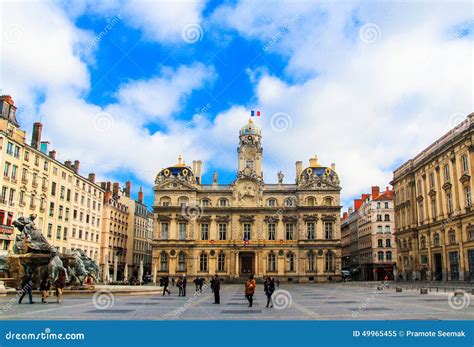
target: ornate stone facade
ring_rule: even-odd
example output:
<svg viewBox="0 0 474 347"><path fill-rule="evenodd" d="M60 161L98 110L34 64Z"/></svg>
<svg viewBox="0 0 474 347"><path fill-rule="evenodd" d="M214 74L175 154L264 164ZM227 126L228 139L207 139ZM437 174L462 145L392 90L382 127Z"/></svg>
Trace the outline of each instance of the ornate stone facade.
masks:
<svg viewBox="0 0 474 347"><path fill-rule="evenodd" d="M464 121L419 154L405 163L394 171L393 185L395 193L395 216L398 257L397 262L399 277L405 280L431 280L474 281L474 213L472 209L472 196L473 183L471 177L474 170L474 154L473 150L474 132L474 113L471 113Z"/></svg>
<svg viewBox="0 0 474 347"><path fill-rule="evenodd" d="M310 165L303 170L301 161L296 162L296 183L286 185L282 172L278 174L278 184L268 184L264 182L262 168L263 155L261 130L250 121L240 131L238 153L238 170L236 179L230 184L218 184L218 173L213 174L213 183L208 185L201 182L201 161L195 161L192 168L179 160L178 164L159 171L155 181L153 253L153 277L165 275L175 276L185 274L189 276L210 277L216 273L223 278L234 279L252 274L258 277L270 276L289 281L319 281L336 280L340 278L340 190L339 179L334 166L324 167L318 164L316 156L310 160Z"/></svg>

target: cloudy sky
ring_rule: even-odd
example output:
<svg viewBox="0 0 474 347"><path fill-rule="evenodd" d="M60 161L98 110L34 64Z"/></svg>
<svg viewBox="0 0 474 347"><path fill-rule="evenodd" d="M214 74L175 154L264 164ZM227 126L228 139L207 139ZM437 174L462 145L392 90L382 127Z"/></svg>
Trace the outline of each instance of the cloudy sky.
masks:
<svg viewBox="0 0 474 347"><path fill-rule="evenodd" d="M275 183L278 170L284 171L286 182L294 182L296 162L317 154L322 164L329 165L334 162L341 179L344 205L375 184L385 187L391 179L393 169L416 154L465 118L473 109L473 60L474 16L471 2L439 1L362 2L354 1L127 1L6 1L1 2L1 40L0 91L14 97L21 125L31 134L32 123L42 118L45 137L58 152L60 161L80 159L82 175L94 171L102 179L125 181L131 178L135 194L140 185L144 187L148 204L152 201L152 182L159 169L174 164L179 153L188 161L203 159L204 181L209 183L213 172L218 170L221 183L230 183L235 177L238 130L249 118L250 110L261 110L262 116L254 121L263 128L265 181Z"/></svg>

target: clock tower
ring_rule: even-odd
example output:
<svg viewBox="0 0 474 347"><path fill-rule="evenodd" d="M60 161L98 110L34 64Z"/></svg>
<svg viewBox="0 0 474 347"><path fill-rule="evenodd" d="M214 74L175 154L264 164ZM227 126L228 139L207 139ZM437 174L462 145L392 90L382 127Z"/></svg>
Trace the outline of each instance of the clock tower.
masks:
<svg viewBox="0 0 474 347"><path fill-rule="evenodd" d="M241 176L250 177L261 181L263 180L262 163L263 149L261 145L261 131L253 122L250 118L248 123L242 127L239 133L239 146L237 150L238 154L238 175Z"/></svg>

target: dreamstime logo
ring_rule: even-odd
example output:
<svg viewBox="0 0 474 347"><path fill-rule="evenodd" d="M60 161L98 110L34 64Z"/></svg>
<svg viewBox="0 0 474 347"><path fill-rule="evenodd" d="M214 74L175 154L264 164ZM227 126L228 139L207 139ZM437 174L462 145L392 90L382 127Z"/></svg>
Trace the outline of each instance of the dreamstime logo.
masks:
<svg viewBox="0 0 474 347"><path fill-rule="evenodd" d="M107 309L113 306L115 300L114 296L111 292L104 290L98 290L93 296L93 304L96 309L101 310Z"/></svg>
<svg viewBox="0 0 474 347"><path fill-rule="evenodd" d="M366 43L373 43L379 40L380 39L382 34L379 26L373 23L368 23L361 27L359 33L360 40Z"/></svg>
<svg viewBox="0 0 474 347"><path fill-rule="evenodd" d="M455 310L461 310L466 308L469 306L470 302L469 294L466 292L462 290L461 290L457 293L461 292L462 296L458 294L457 296L456 293L450 293L448 296L448 303L451 308Z"/></svg>
<svg viewBox="0 0 474 347"><path fill-rule="evenodd" d="M271 128L276 132L283 132L291 128L292 126L292 120L291 116L287 114L282 112L278 112L278 113L273 114L271 118Z"/></svg>
<svg viewBox="0 0 474 347"><path fill-rule="evenodd" d="M114 123L114 119L113 119L112 115L106 112L98 112L94 117L92 121L93 128L100 132L106 132L113 128Z"/></svg>
<svg viewBox="0 0 474 347"><path fill-rule="evenodd" d="M22 39L23 35L24 27L18 24L12 24L8 26L7 26L4 31L4 35L5 41L12 43L17 43Z"/></svg>
<svg viewBox="0 0 474 347"><path fill-rule="evenodd" d="M199 24L195 23L191 23L184 26L181 33L183 40L187 43L193 44L199 41L201 41L204 35L204 32L202 28Z"/></svg>
<svg viewBox="0 0 474 347"><path fill-rule="evenodd" d="M201 217L203 214L203 209L201 206L194 204L190 205L182 205L181 214L182 216L188 220L194 220Z"/></svg>
<svg viewBox="0 0 474 347"><path fill-rule="evenodd" d="M292 302L292 297L289 291L281 289L277 289L273 294L272 299L273 305L275 309L280 310L285 309L291 306Z"/></svg>

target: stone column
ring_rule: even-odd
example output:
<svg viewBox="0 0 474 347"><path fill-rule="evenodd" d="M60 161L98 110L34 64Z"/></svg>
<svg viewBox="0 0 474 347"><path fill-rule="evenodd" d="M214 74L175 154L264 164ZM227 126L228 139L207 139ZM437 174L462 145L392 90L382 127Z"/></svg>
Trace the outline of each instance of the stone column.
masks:
<svg viewBox="0 0 474 347"><path fill-rule="evenodd" d="M115 282L117 281L117 277L118 263L118 257L116 256L114 261L113 280Z"/></svg>
<svg viewBox="0 0 474 347"><path fill-rule="evenodd" d="M157 262L156 258L153 262L153 268L152 272L153 284L155 284L156 286L157 280L157 275L156 277L157 271Z"/></svg>

